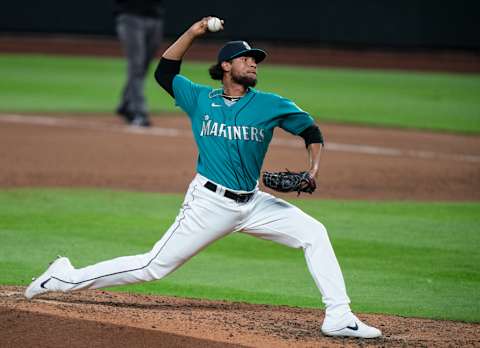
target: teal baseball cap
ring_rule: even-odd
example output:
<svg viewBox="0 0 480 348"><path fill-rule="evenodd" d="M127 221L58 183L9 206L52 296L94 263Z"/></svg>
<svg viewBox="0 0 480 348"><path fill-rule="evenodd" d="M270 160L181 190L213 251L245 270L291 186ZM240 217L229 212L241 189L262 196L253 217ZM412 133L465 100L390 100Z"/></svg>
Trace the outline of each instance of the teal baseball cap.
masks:
<svg viewBox="0 0 480 348"><path fill-rule="evenodd" d="M218 54L218 63L242 56L253 57L258 64L265 59L267 55L265 51L257 48L253 48L245 41L230 41L225 44L220 50Z"/></svg>

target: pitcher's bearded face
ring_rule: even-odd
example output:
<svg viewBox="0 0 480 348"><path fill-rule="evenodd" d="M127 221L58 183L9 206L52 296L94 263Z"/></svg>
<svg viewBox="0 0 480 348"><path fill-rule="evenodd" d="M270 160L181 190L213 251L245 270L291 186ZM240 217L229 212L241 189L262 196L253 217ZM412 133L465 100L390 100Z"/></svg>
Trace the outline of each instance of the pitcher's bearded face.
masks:
<svg viewBox="0 0 480 348"><path fill-rule="evenodd" d="M233 81L246 87L254 87L257 83L257 65L253 57L239 57L233 59L231 63L232 65L231 72L231 76Z"/></svg>

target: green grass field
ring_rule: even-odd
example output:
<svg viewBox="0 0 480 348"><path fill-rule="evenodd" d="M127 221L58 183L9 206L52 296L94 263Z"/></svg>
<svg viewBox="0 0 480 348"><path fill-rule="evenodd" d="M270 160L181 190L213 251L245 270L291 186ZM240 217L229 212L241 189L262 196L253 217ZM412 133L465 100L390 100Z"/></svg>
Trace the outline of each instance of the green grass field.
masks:
<svg viewBox="0 0 480 348"><path fill-rule="evenodd" d="M407 72L352 69L326 69L279 66L263 64L259 67L259 89L278 93L295 101L300 106L322 121L329 121L471 133L480 133L480 75ZM111 112L115 107L123 81L125 62L119 58L86 58L25 55L0 55L0 111L66 112ZM147 96L153 111L172 111L177 110L169 96L155 84L152 71L147 84ZM185 62L182 72L193 80L207 84L212 83L207 74L208 63Z"/></svg>
<svg viewBox="0 0 480 348"><path fill-rule="evenodd" d="M479 203L428 203L295 200L294 203L326 225L344 273L354 310L411 316L480 322L480 265ZM50 260L58 254L67 255L77 267L118 256L147 252L175 219L183 197L179 195L170 195L89 190L68 190L14 189L0 191L0 284L26 285L32 276L42 272ZM137 292L297 306L321 307L320 296L309 274L301 251L288 248L237 233L213 244L173 274L160 281L115 289Z"/></svg>

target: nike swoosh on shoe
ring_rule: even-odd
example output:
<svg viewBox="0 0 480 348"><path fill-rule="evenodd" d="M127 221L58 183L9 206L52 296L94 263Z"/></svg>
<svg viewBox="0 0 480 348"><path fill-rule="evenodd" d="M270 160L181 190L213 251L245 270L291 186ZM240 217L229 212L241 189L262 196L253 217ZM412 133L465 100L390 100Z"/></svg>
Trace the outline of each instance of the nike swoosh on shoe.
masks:
<svg viewBox="0 0 480 348"><path fill-rule="evenodd" d="M40 286L41 288L46 289L47 289L45 286L45 284L49 282L52 278L48 278L48 279L41 283Z"/></svg>
<svg viewBox="0 0 480 348"><path fill-rule="evenodd" d="M346 328L351 330L356 331L359 329L358 325L355 321L355 325L354 327L352 326L347 326Z"/></svg>

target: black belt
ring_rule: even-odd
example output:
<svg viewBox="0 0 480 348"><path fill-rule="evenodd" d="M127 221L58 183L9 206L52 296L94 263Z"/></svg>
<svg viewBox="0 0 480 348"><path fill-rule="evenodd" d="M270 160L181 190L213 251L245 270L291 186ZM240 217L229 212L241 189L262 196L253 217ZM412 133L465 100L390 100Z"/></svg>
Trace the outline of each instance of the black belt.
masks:
<svg viewBox="0 0 480 348"><path fill-rule="evenodd" d="M225 189L224 196L233 200L239 203L245 203L249 201L254 194L254 192L242 194L237 194L231 191ZM204 187L214 192L218 191L217 190L217 185L209 181L207 181L204 185Z"/></svg>

